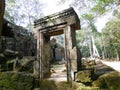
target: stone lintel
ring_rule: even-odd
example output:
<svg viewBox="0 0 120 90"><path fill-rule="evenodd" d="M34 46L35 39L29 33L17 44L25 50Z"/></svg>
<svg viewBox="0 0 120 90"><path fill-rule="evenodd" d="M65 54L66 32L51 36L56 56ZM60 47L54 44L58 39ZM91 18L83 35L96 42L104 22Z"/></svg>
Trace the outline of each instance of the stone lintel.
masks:
<svg viewBox="0 0 120 90"><path fill-rule="evenodd" d="M37 20L33 22L35 23L34 24L35 28L40 27L39 30L41 31L45 29L47 29L47 30L51 28L63 25L67 25L65 24L69 25L73 25L75 29L74 30L80 29L80 21L76 13L72 7L71 8L64 10L60 12L58 12L56 13L45 17Z"/></svg>

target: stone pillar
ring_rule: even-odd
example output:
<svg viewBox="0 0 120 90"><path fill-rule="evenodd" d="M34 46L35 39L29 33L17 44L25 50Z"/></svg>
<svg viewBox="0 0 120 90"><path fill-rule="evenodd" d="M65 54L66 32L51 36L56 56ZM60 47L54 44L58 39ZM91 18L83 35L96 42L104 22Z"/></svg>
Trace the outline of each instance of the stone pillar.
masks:
<svg viewBox="0 0 120 90"><path fill-rule="evenodd" d="M67 65L66 63L67 69L67 80L70 84L72 82L72 78L71 74L72 70L70 56L70 49L72 49L73 43L72 44L71 31L71 27L70 26L66 26L66 28L64 30L65 46L65 60L67 60Z"/></svg>
<svg viewBox="0 0 120 90"><path fill-rule="evenodd" d="M50 40L50 36L43 35L43 41L44 39L43 44L42 48L41 46L42 52L42 56L43 70L43 77L46 78L50 77L50 73L51 75L50 70L50 65L51 57L51 53L52 49L51 51Z"/></svg>
<svg viewBox="0 0 120 90"><path fill-rule="evenodd" d="M39 72L38 70L40 80L43 78L50 77L50 67L51 53L50 41L50 37L48 36L46 36L46 35L39 31L37 37L37 61L39 64L39 68L38 66L39 70Z"/></svg>
<svg viewBox="0 0 120 90"><path fill-rule="evenodd" d="M37 57L36 62L35 60L33 65L34 71L34 76L38 78L39 76L40 81L43 76L42 73L42 66L41 57L42 59L41 54L41 50L40 46L41 46L43 41L41 40L42 36L40 32L39 33L39 29L38 29L36 34L37 38Z"/></svg>
<svg viewBox="0 0 120 90"><path fill-rule="evenodd" d="M71 26L67 26L64 30L65 40L65 58L67 61L67 79L69 83L70 81L74 80L74 73L78 71L81 66L80 60L81 61L80 57L80 53L78 47L77 49L76 40L76 33L72 25Z"/></svg>

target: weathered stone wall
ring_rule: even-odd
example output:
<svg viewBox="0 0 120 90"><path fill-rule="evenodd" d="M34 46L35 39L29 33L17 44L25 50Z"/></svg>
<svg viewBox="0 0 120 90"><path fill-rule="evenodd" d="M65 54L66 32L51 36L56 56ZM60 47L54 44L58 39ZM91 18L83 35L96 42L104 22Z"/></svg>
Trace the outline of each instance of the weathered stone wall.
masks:
<svg viewBox="0 0 120 90"><path fill-rule="evenodd" d="M64 49L59 47L55 49L55 54L56 52L55 56L56 58L54 59L59 60L64 60Z"/></svg>
<svg viewBox="0 0 120 90"><path fill-rule="evenodd" d="M33 37L32 33L27 30L24 28L23 27L12 24L8 21L4 19L4 21L2 31L2 38L1 36L2 41L1 43L2 47L0 49L0 71L6 71L13 70L13 64L15 60L16 56L17 57L19 58L19 62L21 62L23 58L23 57L30 56L36 56L36 45L37 47L36 41ZM23 68L27 70L28 66L26 68L26 66ZM28 62L31 62L30 58ZM8 66L9 63L10 69Z"/></svg>
<svg viewBox="0 0 120 90"><path fill-rule="evenodd" d="M5 0L1 0L0 3L0 50L1 48L1 39L2 27L3 19L5 8Z"/></svg>
<svg viewBox="0 0 120 90"><path fill-rule="evenodd" d="M16 48L15 47L16 51L18 51L19 52L21 56L29 56L37 54L36 53L36 45L37 45L36 41L33 36L31 32L27 32L29 31L21 27L17 28L14 28L15 33L14 31L15 46ZM18 31L20 32L17 32Z"/></svg>
<svg viewBox="0 0 120 90"><path fill-rule="evenodd" d="M36 48L37 44L36 41L33 36L32 32L30 32L26 29L20 26L19 26L12 24L8 21L4 19L3 27L4 26L2 29L2 39L1 37L2 41L2 46L1 50L2 49L1 51L4 53L6 49L16 52L17 52L20 57L25 56L29 56L33 55L32 56L36 55ZM8 25L9 23L9 27Z"/></svg>
<svg viewBox="0 0 120 90"><path fill-rule="evenodd" d="M60 45L60 44L56 42L57 40L53 38L52 39L51 41L50 39L51 50L52 48L51 56L52 54L52 60L64 60L64 47Z"/></svg>

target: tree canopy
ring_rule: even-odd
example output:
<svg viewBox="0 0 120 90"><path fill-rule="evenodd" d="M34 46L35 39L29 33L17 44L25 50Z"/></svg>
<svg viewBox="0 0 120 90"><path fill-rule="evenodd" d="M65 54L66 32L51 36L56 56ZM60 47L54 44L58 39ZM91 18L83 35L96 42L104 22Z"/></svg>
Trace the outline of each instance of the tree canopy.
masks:
<svg viewBox="0 0 120 90"><path fill-rule="evenodd" d="M103 33L102 31L104 40L103 42L106 48L108 48L108 50L106 51L110 51L108 53L110 58L111 57L116 57L116 53L118 55L120 55L120 20L112 20L108 22L103 30Z"/></svg>
<svg viewBox="0 0 120 90"><path fill-rule="evenodd" d="M38 19L43 16L43 10L42 12L43 4L38 0L29 0L29 2L25 0L6 0L6 4L5 17L7 19L11 22L15 24L23 26L29 29L33 29L33 23L35 19Z"/></svg>
<svg viewBox="0 0 120 90"><path fill-rule="evenodd" d="M120 47L119 49L120 43L119 44L120 40L119 41L120 35L119 25L120 21L120 0L58 0L59 5L58 3L56 6L58 6L62 4L69 4L69 6L74 8L76 10L79 17L81 21L81 31L79 32L77 32L77 42L79 47L81 47L81 50L86 51L84 50L88 51L83 55L88 56L90 55L90 49L89 51L91 43L93 41L101 57L103 51L104 51L104 53L106 48L109 53L112 53L108 55L113 55L114 58L118 52L119 55L120 51ZM6 0L6 6L5 15L4 17L13 23L20 25L22 25L27 28L29 29L33 29L33 22L35 19L39 19L40 17L44 16L44 10L45 4L41 1L43 0L29 0L29 2L25 0ZM105 15L108 19L106 20L108 21L103 30L102 31L102 32L98 30L98 29L100 25L96 26L96 23L99 22L98 19L103 19L102 23L106 22L103 18ZM62 40L59 41L61 41L64 39L62 38L56 37ZM112 44L112 48L110 47ZM114 51L113 53L110 52ZM104 46L104 49L103 48ZM109 49L110 48L112 49Z"/></svg>

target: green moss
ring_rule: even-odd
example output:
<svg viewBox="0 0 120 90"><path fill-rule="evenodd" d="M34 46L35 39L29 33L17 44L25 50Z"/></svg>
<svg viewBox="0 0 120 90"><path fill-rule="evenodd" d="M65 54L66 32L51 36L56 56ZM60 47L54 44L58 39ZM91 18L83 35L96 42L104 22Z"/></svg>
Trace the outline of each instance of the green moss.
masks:
<svg viewBox="0 0 120 90"><path fill-rule="evenodd" d="M13 62L15 57L13 56L7 56L3 54L0 54L0 62L1 68L0 69L1 71L12 70L13 68Z"/></svg>
<svg viewBox="0 0 120 90"><path fill-rule="evenodd" d="M60 85L64 87L70 88L70 86L68 82L61 82Z"/></svg>
<svg viewBox="0 0 120 90"><path fill-rule="evenodd" d="M25 78L25 82L31 82L35 79L34 78L30 76L26 76Z"/></svg>
<svg viewBox="0 0 120 90"><path fill-rule="evenodd" d="M91 82L93 78L92 77L94 74L95 73L91 70L82 70L84 71L79 71L77 74L76 79L75 77L75 81L80 82L86 82L84 83L88 82ZM92 74L93 74L93 75L92 76Z"/></svg>
<svg viewBox="0 0 120 90"><path fill-rule="evenodd" d="M5 87L9 87L10 85L10 84L9 80L5 79L1 80L0 81L0 86Z"/></svg>
<svg viewBox="0 0 120 90"><path fill-rule="evenodd" d="M36 84L40 82L34 83L35 80L33 76L30 76L28 73L27 75L19 72L20 73L15 73L11 72L3 73L4 72L0 73L0 88L3 88L1 89L0 90L33 90L34 87L36 87L35 83Z"/></svg>
<svg viewBox="0 0 120 90"><path fill-rule="evenodd" d="M98 78L99 79L93 82L93 86L96 86L101 88L105 88L111 90L120 90L120 73L115 71L112 72L107 74L105 74L103 75Z"/></svg>
<svg viewBox="0 0 120 90"><path fill-rule="evenodd" d="M83 87L81 86L77 89L75 90L101 90L97 87Z"/></svg>
<svg viewBox="0 0 120 90"><path fill-rule="evenodd" d="M10 80L10 79L13 74L11 73L0 73L0 79L6 79Z"/></svg>
<svg viewBox="0 0 120 90"><path fill-rule="evenodd" d="M19 77L20 76L16 73L12 75L11 78L13 81L18 81Z"/></svg>
<svg viewBox="0 0 120 90"><path fill-rule="evenodd" d="M49 80L43 79L40 84L41 88L41 90L57 90L57 87L54 81L53 80Z"/></svg>

